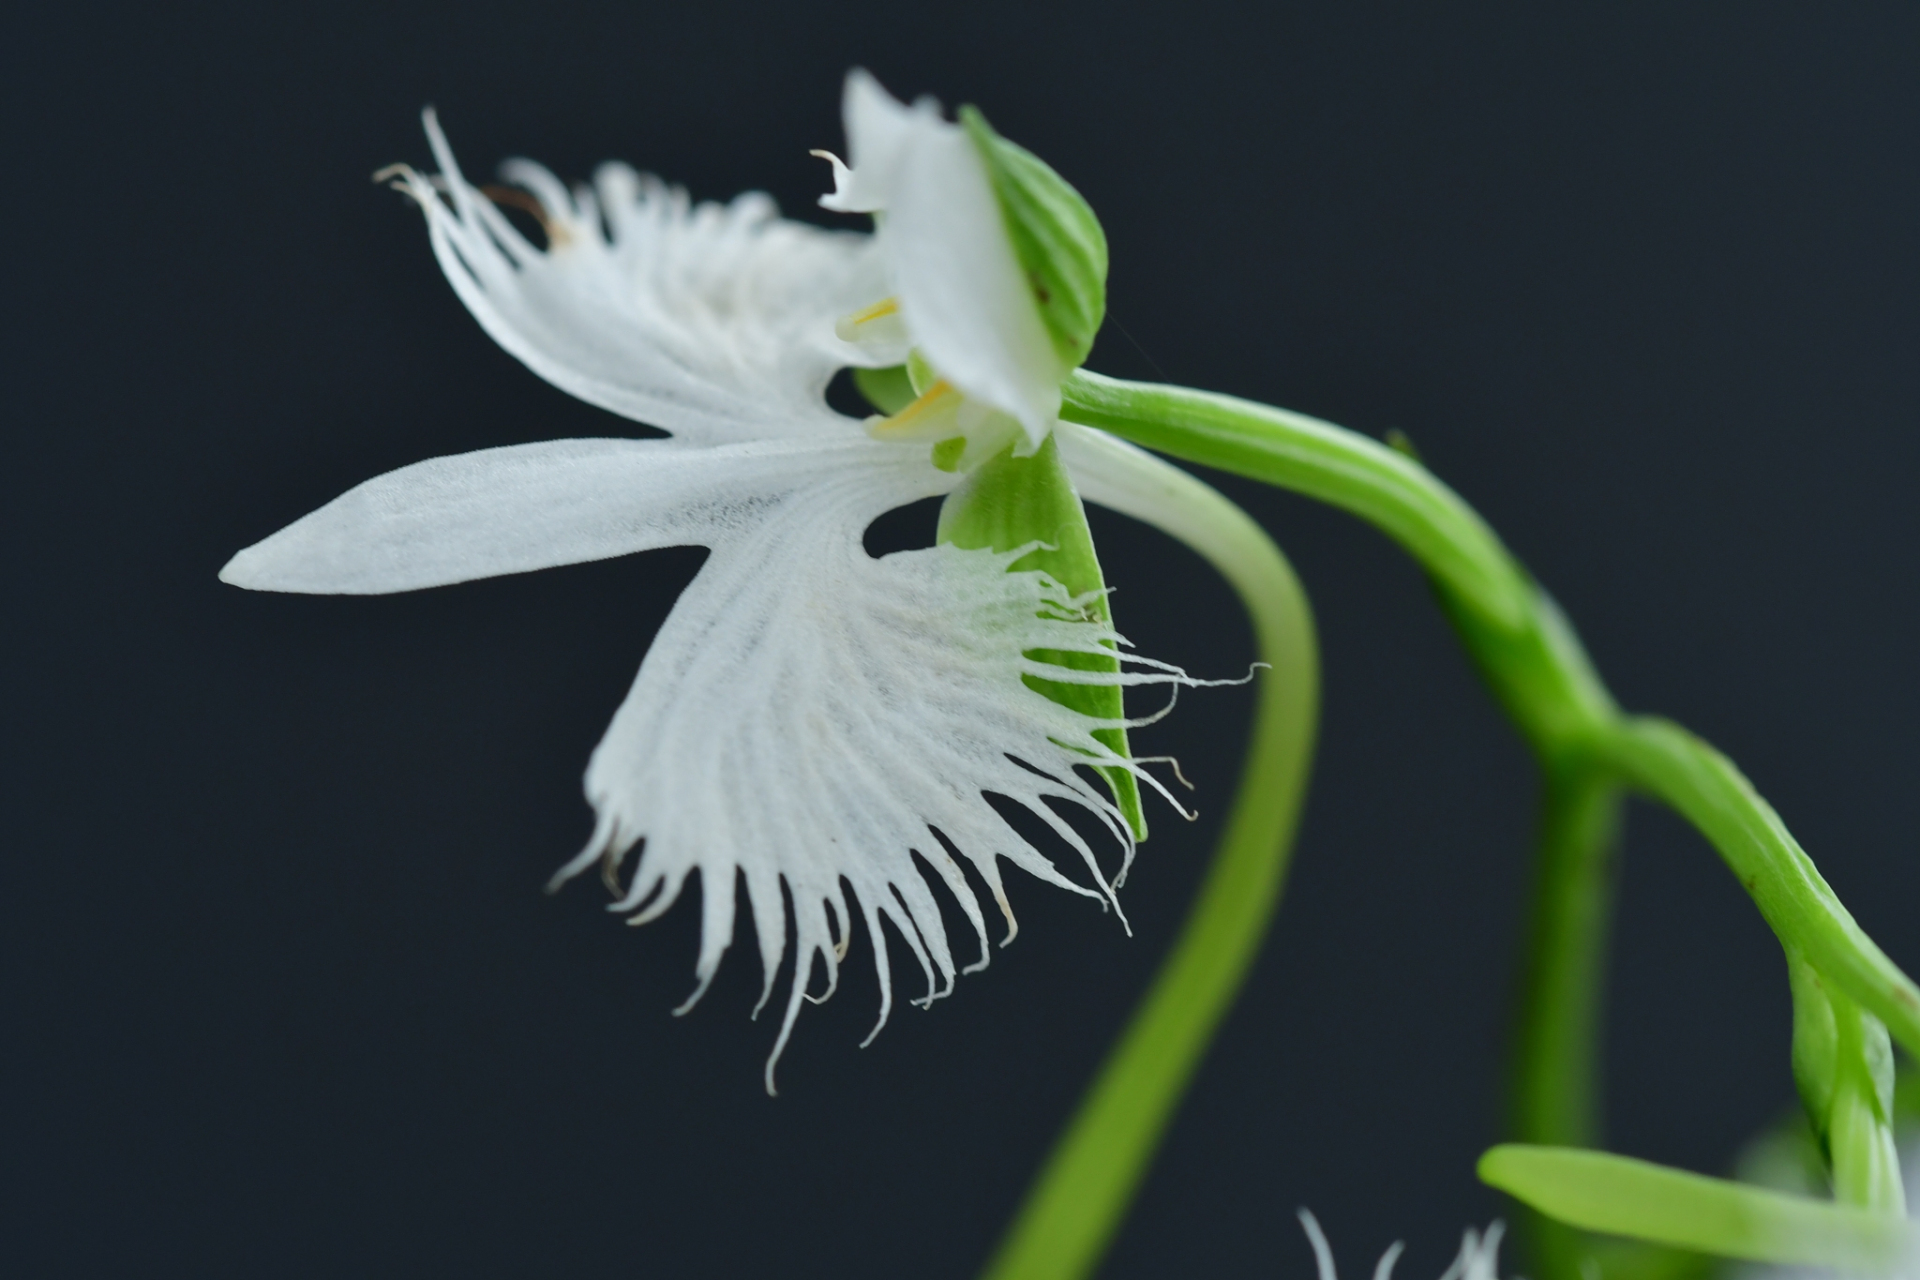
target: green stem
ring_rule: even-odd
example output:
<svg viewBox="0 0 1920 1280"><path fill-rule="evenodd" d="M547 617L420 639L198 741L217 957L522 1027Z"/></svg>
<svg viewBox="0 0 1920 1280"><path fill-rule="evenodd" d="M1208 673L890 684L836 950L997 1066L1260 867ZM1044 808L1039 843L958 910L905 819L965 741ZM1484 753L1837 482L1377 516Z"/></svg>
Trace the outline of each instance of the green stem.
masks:
<svg viewBox="0 0 1920 1280"><path fill-rule="evenodd" d="M1836 1201L1884 1213L1905 1216L1906 1198L1893 1123L1893 1069L1884 1026L1842 997L1830 997L1836 1016L1839 1066L1827 1134Z"/></svg>
<svg viewBox="0 0 1920 1280"><path fill-rule="evenodd" d="M1548 773L1543 791L1527 970L1529 981L1522 1002L1531 1015L1524 1020L1515 1081L1515 1127L1536 1142L1576 1146L1595 1145L1599 1136L1596 1060L1598 1018L1613 884L1612 864L1619 822L1620 796L1616 785L1588 769L1566 768Z"/></svg>
<svg viewBox="0 0 1920 1280"><path fill-rule="evenodd" d="M1590 1142L1595 1131L1592 1060L1597 1042L1597 987L1606 934L1605 865L1617 784L1624 781L1677 809L1713 843L1790 953L1801 954L1838 990L1884 1023L1909 1052L1920 1056L1920 990L1866 937L1771 809L1724 757L1675 725L1620 714L1562 615L1467 504L1418 463L1377 442L1323 421L1218 394L1124 382L1082 372L1067 382L1062 416L1178 458L1253 478L1338 506L1378 526L1423 564L1470 655L1541 763L1547 782L1530 959L1535 965L1520 1016L1514 1119L1524 1140ZM1547 1276L1572 1275L1571 1257L1548 1239Z"/></svg>
<svg viewBox="0 0 1920 1280"><path fill-rule="evenodd" d="M1467 600L1509 625L1519 625L1528 608L1528 588L1515 581L1511 561L1489 528L1465 502L1413 460L1377 442L1317 419L1218 394L1157 385L1127 383L1081 370L1064 385L1063 419L1101 428L1153 450L1295 490L1351 512L1382 529Z"/></svg>
<svg viewBox="0 0 1920 1280"><path fill-rule="evenodd" d="M1511 1072L1510 1130L1525 1142L1585 1148L1599 1144L1598 1048L1621 801L1617 783L1590 767L1571 762L1546 770L1542 792L1535 876ZM1542 1215L1530 1214L1524 1224L1542 1275L1577 1275L1590 1246L1581 1232Z"/></svg>
<svg viewBox="0 0 1920 1280"><path fill-rule="evenodd" d="M1681 813L1713 843L1775 932L1837 988L1882 1021L1909 1052L1920 1056L1920 990L1859 927L1775 812L1727 757L1675 724L1646 716L1623 719L1596 747L1633 784Z"/></svg>
<svg viewBox="0 0 1920 1280"><path fill-rule="evenodd" d="M1260 527L1224 497L1194 478L1114 441L1063 427L1062 444L1072 473L1089 500L1153 521L1204 555L1236 589L1251 614L1259 657L1272 668L1261 677L1249 752L1222 841L1174 947L1054 1150L984 1274L990 1280L1075 1280L1093 1271L1146 1171L1150 1157L1210 1039L1242 983L1277 904L1304 795L1316 721L1318 668L1310 610L1290 566Z"/></svg>

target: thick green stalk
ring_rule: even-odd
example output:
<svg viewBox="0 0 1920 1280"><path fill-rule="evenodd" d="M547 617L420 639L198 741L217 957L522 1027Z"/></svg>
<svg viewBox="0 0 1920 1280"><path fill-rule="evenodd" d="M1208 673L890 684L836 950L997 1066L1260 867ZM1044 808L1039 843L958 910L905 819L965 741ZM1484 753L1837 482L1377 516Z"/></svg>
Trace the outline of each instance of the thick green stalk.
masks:
<svg viewBox="0 0 1920 1280"><path fill-rule="evenodd" d="M1775 814L1724 756L1672 725L1619 713L1562 615L1468 506L1420 464L1381 444L1320 420L1217 394L1123 382L1081 372L1067 382L1062 416L1166 454L1287 488L1349 511L1382 529L1423 564L1470 655L1541 762L1547 781L1529 958L1532 967L1520 1017L1513 1117L1520 1139L1545 1145L1590 1143L1596 1131L1592 1062L1597 1044L1598 982L1606 935L1605 868L1617 787L1623 781L1677 808L1713 843L1790 952L1804 956L1837 990L1882 1021L1910 1052L1920 1056L1920 991L1860 930ZM1537 1238L1546 1280L1577 1275L1584 1245L1576 1235L1550 1228Z"/></svg>
<svg viewBox="0 0 1920 1280"><path fill-rule="evenodd" d="M1062 431L1070 468L1089 499L1148 519L1193 546L1229 580L1251 613L1259 657L1272 668L1261 677L1251 741L1224 836L1172 951L1041 1172L984 1275L990 1280L1078 1280L1097 1266L1208 1043L1244 979L1278 901L1304 793L1316 722L1318 667L1310 610L1289 565L1256 523L1207 485L1141 453L1068 427Z"/></svg>
<svg viewBox="0 0 1920 1280"><path fill-rule="evenodd" d="M1509 627L1521 625L1530 594L1495 536L1465 502L1413 460L1373 440L1317 419L1219 394L1115 380L1081 370L1064 385L1063 419L1100 427L1146 448L1295 490L1354 513L1386 532L1473 606Z"/></svg>

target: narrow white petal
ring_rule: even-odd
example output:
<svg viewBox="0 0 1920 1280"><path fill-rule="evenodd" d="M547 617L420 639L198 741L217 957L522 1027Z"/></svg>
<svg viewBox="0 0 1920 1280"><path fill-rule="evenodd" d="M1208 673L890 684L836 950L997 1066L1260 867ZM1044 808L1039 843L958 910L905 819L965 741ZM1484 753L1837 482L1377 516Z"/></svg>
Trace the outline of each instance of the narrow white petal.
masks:
<svg viewBox="0 0 1920 1280"><path fill-rule="evenodd" d="M939 122L938 104L924 97L909 108L895 101L869 72L857 68L850 72L844 84L842 110L852 164L845 164L829 153L821 153L831 161L837 190L819 200L822 207L843 212L877 212L885 209L891 200L900 156L912 143L916 118Z"/></svg>
<svg viewBox="0 0 1920 1280"><path fill-rule="evenodd" d="M1036 447L1057 419L1062 369L1012 245L982 157L962 129L942 119L928 99L909 107L894 100L863 71L848 76L844 110L853 161L829 207L885 211L880 238L905 319L915 341L940 373L969 395L1016 418Z"/></svg>
<svg viewBox="0 0 1920 1280"><path fill-rule="evenodd" d="M818 202L822 207L841 212L870 212L859 207L853 186L853 178L851 168L835 153L822 149L813 149L809 154L829 162L835 185L835 191L819 198Z"/></svg>
<svg viewBox="0 0 1920 1280"><path fill-rule="evenodd" d="M1470 1228L1466 1233L1461 1259L1462 1280L1498 1280L1498 1251L1504 1232L1504 1224L1497 1220L1490 1224L1484 1234L1477 1236Z"/></svg>
<svg viewBox="0 0 1920 1280"><path fill-rule="evenodd" d="M441 173L435 179L405 171L401 179L427 215L434 253L458 295L494 340L540 375L569 393L624 416L709 444L854 427L824 404L824 388L835 369L870 359L834 336L835 319L886 294L885 275L870 237L783 220L769 197L753 192L726 204L691 204L685 191L620 165L603 165L592 186L569 191L545 169L521 160L503 166L503 177L537 197L551 242L544 250L529 243L488 199L467 183L430 111L425 123Z"/></svg>
<svg viewBox="0 0 1920 1280"><path fill-rule="evenodd" d="M667 440L565 440L494 449L421 462L370 480L236 556L221 570L221 580L248 589L321 594L382 594L608 558L657 547L708 543L753 519L760 508L798 486L850 470L899 468L923 474L930 493L949 482L904 447L886 446L859 435L797 441L756 442L708 448Z"/></svg>
<svg viewBox="0 0 1920 1280"><path fill-rule="evenodd" d="M884 1019L892 998L885 939L890 928L915 956L933 998L951 989L958 966L932 889L911 856L918 851L961 905L985 962L985 918L954 857L974 865L998 900L1004 897L995 860L1002 857L1054 884L1110 900L1111 884L1087 845L1051 812L1049 799L1111 815L1109 801L1075 766L1114 760L1089 734L1101 724L1026 688L1024 650L1081 648L1115 637L1081 621L1064 590L1041 574L1005 572L1018 555L940 547L872 558L860 543L869 520L935 473L920 462L912 474L869 467L796 488L711 544L714 552L664 625L588 769L585 788L601 818L592 841L558 879L643 845L618 910L645 908L698 874L705 909L695 997L709 983L732 936L736 880L745 879L768 994L789 941L780 886L791 895L796 966L774 1052L784 1045L818 958L831 978L845 942L850 892L877 953ZM1077 886L1015 833L981 793L1002 795L1059 828L1078 847L1090 884ZM1117 678L1182 682L1177 674L1148 671Z"/></svg>
<svg viewBox="0 0 1920 1280"><path fill-rule="evenodd" d="M1308 1238L1315 1257L1318 1280L1337 1280L1337 1271L1327 1239L1315 1216L1308 1209L1300 1208L1297 1212L1297 1216Z"/></svg>
<svg viewBox="0 0 1920 1280"><path fill-rule="evenodd" d="M1504 1225L1496 1219L1483 1234L1469 1227L1464 1231L1461 1249L1438 1280L1498 1280L1498 1250L1504 1234ZM1297 1214L1314 1253L1318 1280L1337 1280L1337 1269L1330 1245L1316 1218L1304 1207ZM1391 1280L1394 1267L1404 1250L1404 1242L1396 1241L1386 1250L1374 1267L1374 1280Z"/></svg>

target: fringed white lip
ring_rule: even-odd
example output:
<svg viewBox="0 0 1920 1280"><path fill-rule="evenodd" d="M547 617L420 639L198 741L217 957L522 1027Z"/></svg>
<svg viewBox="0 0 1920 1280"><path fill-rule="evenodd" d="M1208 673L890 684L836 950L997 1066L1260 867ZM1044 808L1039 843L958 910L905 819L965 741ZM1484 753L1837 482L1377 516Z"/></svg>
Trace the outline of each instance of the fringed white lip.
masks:
<svg viewBox="0 0 1920 1280"><path fill-rule="evenodd" d="M709 206L621 166L603 166L592 188L567 189L540 167L514 161L504 174L529 192L550 243L537 247L464 179L431 113L425 122L441 173L396 172L426 214L435 253L455 291L493 338L545 379L590 402L674 433L671 440L559 440L430 460L369 481L233 558L221 578L252 590L368 594L404 591L684 544L713 550L657 637L586 773L595 834L555 883L601 863L619 898L611 907L639 924L667 910L698 871L704 919L691 1006L711 981L733 934L736 880L744 879L762 960L764 1006L790 944L798 960L766 1074L768 1087L803 1000L832 993L857 915L874 945L883 1026L893 1003L886 931L891 926L922 968L929 1002L988 957L986 917L962 865L971 867L1015 932L999 862L1110 905L1133 852L1125 823L1085 767L1115 764L1160 785L1090 736L1111 724L1068 710L1026 686L1021 676L1128 685L1197 685L1178 669L1128 656L1117 674L1078 673L1034 662L1026 652L1125 645L1044 574L1007 572L1019 555L938 547L872 558L860 540L878 514L953 486L920 445L879 442L823 402L834 369L900 356L836 338L834 321L886 292L887 273L870 238L783 221L760 195ZM985 797L991 793L1025 809L1075 851L1084 879L1073 880L1019 836ZM952 895L974 931L979 958L960 968L917 854ZM1120 856L1112 874L1059 807L1084 809L1112 834ZM795 937L788 939L783 896L792 896Z"/></svg>
<svg viewBox="0 0 1920 1280"><path fill-rule="evenodd" d="M1003 858L1048 883L1115 904L1113 878L1102 871L1094 849L1048 802L1091 810L1130 855L1132 843L1117 809L1074 766L1125 763L1090 735L1102 725L1024 686L1023 673L1061 670L1024 657L1025 649L1095 647L1113 633L1075 620L1076 603L1047 576L1006 571L1017 555L939 547L871 559L859 543L867 520L850 485L807 489L755 527L723 540L666 623L587 772L587 790L601 817L593 838L557 881L602 862L614 877L627 850L645 841L640 863L613 909L646 921L666 910L696 870L702 887L703 936L690 1008L710 984L734 930L735 879L744 878L761 954L765 1006L788 944L782 885L791 899L796 963L767 1081L819 966L825 994L833 991L855 914L872 940L882 998L873 1037L889 1018L892 985L882 925L890 924L921 966L927 1003L950 992L959 966L930 887L913 863L917 853L946 887L974 930L979 969L990 957L983 910L959 863L971 865L1014 930L998 861ZM982 793L1000 795L1037 817L1078 853L1091 888L1068 879L1012 829ZM1181 674L1144 668L1107 677L1112 683L1181 683Z"/></svg>

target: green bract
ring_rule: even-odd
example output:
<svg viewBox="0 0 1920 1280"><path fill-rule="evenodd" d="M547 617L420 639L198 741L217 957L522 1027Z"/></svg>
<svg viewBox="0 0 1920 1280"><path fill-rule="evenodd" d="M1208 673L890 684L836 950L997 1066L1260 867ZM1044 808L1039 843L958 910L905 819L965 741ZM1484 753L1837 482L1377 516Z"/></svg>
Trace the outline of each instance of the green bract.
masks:
<svg viewBox="0 0 1920 1280"><path fill-rule="evenodd" d="M974 469L943 502L936 539L967 549L985 548L1004 552L1037 542L1044 544L1009 567L1014 571L1044 570L1077 597L1083 597L1088 621L1111 622L1104 581L1080 499L1060 459L1057 441L1051 434L1033 456L1020 458L1009 448ZM1122 690L1118 686L1053 682L1027 675L1022 680L1054 701L1093 717L1116 721L1122 718ZM1137 782L1127 769L1111 765L1100 769L1136 840L1147 835ZM1075 670L1118 672L1119 660L1090 654L1035 650L1027 657ZM1092 736L1122 757L1129 755L1126 730L1117 727L1095 730Z"/></svg>
<svg viewBox="0 0 1920 1280"><path fill-rule="evenodd" d="M1027 150L998 135L976 107L963 106L958 117L984 159L1017 258L1030 283L1040 313L1065 369L1075 369L1086 361L1105 312L1108 250L1103 230L1086 200L1048 165Z"/></svg>

